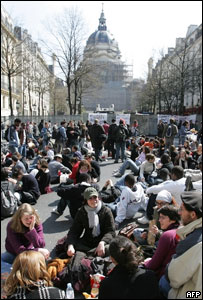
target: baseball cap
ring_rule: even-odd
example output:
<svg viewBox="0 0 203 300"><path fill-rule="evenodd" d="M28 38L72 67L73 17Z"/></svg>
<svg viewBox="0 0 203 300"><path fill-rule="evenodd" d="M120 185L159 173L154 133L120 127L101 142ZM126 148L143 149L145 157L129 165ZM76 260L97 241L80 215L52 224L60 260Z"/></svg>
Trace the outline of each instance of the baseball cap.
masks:
<svg viewBox="0 0 203 300"><path fill-rule="evenodd" d="M92 187L88 187L87 190L86 188L83 194L85 200L87 200L91 198L93 196L97 196L98 198L98 193L96 189Z"/></svg>

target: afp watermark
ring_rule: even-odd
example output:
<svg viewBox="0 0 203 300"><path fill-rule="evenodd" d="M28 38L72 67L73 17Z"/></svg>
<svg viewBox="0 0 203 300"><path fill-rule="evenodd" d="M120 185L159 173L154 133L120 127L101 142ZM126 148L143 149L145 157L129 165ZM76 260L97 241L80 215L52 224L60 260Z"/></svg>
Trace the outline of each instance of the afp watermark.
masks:
<svg viewBox="0 0 203 300"><path fill-rule="evenodd" d="M201 292L199 291L187 291L186 294L186 298L198 298L201 294Z"/></svg>

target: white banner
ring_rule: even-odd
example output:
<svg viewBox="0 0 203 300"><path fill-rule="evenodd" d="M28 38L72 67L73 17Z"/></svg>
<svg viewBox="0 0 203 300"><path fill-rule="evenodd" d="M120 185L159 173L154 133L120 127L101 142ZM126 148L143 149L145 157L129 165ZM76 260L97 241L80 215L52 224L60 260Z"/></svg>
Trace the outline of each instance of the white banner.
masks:
<svg viewBox="0 0 203 300"><path fill-rule="evenodd" d="M97 119L99 120L99 124L102 125L104 124L104 121L107 121L107 113L89 113L88 116L88 120L93 124L94 124L94 120Z"/></svg>
<svg viewBox="0 0 203 300"><path fill-rule="evenodd" d="M170 118L172 118L176 120L177 122L178 124L181 119L183 123L186 120L190 121L191 120L192 120L194 124L196 120L196 114L194 115L185 116L173 115L160 115L158 114L157 116L158 120L158 124L160 119L161 120L165 123L165 122L168 123L169 123Z"/></svg>
<svg viewBox="0 0 203 300"><path fill-rule="evenodd" d="M116 115L116 123L118 126L120 119L124 119L126 124L130 124L130 114L118 114L120 115Z"/></svg>

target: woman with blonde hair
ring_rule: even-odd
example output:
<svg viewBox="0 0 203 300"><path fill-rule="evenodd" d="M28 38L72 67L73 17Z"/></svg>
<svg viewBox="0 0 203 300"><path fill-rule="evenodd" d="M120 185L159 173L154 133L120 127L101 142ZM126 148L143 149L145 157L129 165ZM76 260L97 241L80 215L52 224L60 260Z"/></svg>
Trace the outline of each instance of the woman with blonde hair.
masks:
<svg viewBox="0 0 203 300"><path fill-rule="evenodd" d="M17 256L13 264L13 267L10 274L7 279L4 288L8 299L65 299L65 292L57 288L53 287L49 273L47 272L45 259L43 255L39 252L33 251L24 251Z"/></svg>
<svg viewBox="0 0 203 300"><path fill-rule="evenodd" d="M34 250L42 253L47 260L50 254L48 250L44 248L45 244L43 233L43 228L38 215L35 209L28 203L23 203L18 209L15 213L10 221L7 226L7 235L5 243L6 252L2 254L2 261L12 264L16 256L20 253L27 250Z"/></svg>

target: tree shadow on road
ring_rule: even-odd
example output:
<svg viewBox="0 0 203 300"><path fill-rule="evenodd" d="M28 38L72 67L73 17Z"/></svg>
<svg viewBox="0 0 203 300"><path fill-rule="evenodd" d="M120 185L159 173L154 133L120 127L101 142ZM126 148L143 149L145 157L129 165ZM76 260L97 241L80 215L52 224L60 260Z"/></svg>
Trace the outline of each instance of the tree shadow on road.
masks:
<svg viewBox="0 0 203 300"><path fill-rule="evenodd" d="M52 214L49 218L44 221L42 225L43 225L43 231L45 234L48 233L55 233L64 232L71 228L72 223L72 219L66 220L56 221L56 218L57 220L59 216Z"/></svg>

